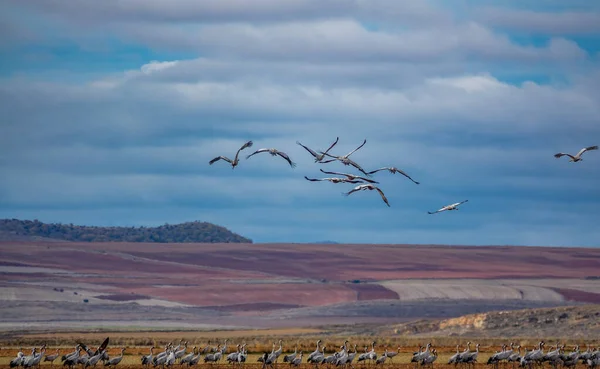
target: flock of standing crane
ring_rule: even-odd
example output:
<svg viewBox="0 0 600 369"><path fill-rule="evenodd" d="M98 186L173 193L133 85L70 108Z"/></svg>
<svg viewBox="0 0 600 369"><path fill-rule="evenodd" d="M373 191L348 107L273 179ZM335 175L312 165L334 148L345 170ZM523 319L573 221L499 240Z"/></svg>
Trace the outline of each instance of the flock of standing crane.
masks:
<svg viewBox="0 0 600 369"><path fill-rule="evenodd" d="M339 142L339 136L327 150L317 152L297 141L296 143L302 147L313 156L315 163L325 164L337 161L347 166L351 166L360 171L363 175L320 170L322 173L342 177L310 178L306 176L304 178L309 181L315 182L320 181L328 181L335 184L344 183L359 184L347 192L342 193L347 196L353 193L366 190L373 190L377 191L385 204L389 207L389 202L383 191L377 186L378 182L368 177L380 171L387 171L393 174L399 173L418 185L421 183L416 181L405 172L395 167L383 167L371 171L367 171L360 165L350 158L351 155L363 147L367 141L366 139L356 148L345 155L333 155L328 152ZM292 161L288 154L275 148L262 148L246 156L246 160L259 153L268 153L272 156L279 156L288 162L291 168L296 167L296 163ZM231 165L233 170L239 163L239 155L242 150L253 146L253 141L247 141L237 151L233 160L225 156L218 156L209 161L210 166L220 160L226 161ZM590 146L581 149L576 155L560 152L553 155L557 158L564 156L568 156L570 162L578 162L584 160L580 157L587 151L598 150L598 146ZM434 214L446 211L458 210L461 205L469 200L465 200L457 203L450 204L427 214Z"/></svg>
<svg viewBox="0 0 600 369"><path fill-rule="evenodd" d="M507 364L512 363L513 369L517 366L530 368L541 368L547 361L554 369L563 368L574 368L580 362L592 369L600 367L600 350L588 346L586 351L582 352L579 346L575 346L572 352L566 353L565 346L558 342L546 352L544 350L545 344L542 340L536 347L522 352L520 345L515 348L515 343L503 344L501 349L490 356L486 363L496 369L502 363ZM217 364L224 360L233 366L247 363L248 354L245 343L237 345L236 351L227 354L227 339L224 344L208 345L202 349L194 346L191 352L187 353L188 343L181 341L177 347L170 343L165 346L164 351L154 354L155 347L151 347L149 355L143 355L140 360L143 367L147 368L154 367L173 367L177 364L182 368L185 364L189 367L199 364L203 354L203 363ZM392 363L394 357L400 353L400 347L392 351L386 349L380 356L375 352L376 340L369 346L364 346L364 352L358 354L356 343L350 351L347 340L339 347L339 351L328 352L321 339L316 342L316 349L306 357L306 364L313 365L317 369L319 365L329 368L335 367L354 368L354 363L382 366L388 361ZM82 369L96 366L101 360L105 367L115 367L121 362L126 348L122 348L119 356L109 357L107 349L108 338L95 351L81 343L77 344L74 351L61 357L62 365L73 369L80 364ZM25 355L22 349L10 363L11 368L19 367L28 368L40 367L41 361L53 364L60 356L58 348L54 354L45 356L46 347L44 344L39 351L33 347L31 355ZM456 353L450 357L447 363L472 369L478 361L480 344L475 344L475 350L471 351L471 342L468 342L464 350L460 352L460 345L456 345ZM415 367L432 368L438 357L437 349L433 347L431 342L413 353L410 361ZM262 364L262 369L275 368L283 352L282 340L279 340L279 347L273 342L271 353L265 352L256 360ZM296 346L294 352L283 356L282 361L291 367L299 367L303 362L303 352Z"/></svg>

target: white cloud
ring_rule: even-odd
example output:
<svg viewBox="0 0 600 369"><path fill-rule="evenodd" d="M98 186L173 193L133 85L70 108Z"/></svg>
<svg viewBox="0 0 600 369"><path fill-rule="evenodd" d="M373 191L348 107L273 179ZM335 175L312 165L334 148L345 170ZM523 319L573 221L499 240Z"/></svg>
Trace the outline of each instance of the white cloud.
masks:
<svg viewBox="0 0 600 369"><path fill-rule="evenodd" d="M448 86L463 90L469 93L474 92L479 92L488 91L496 89L505 89L510 87L506 84L500 82L488 73L480 75L445 78L438 78L436 77L426 80L426 83L441 86Z"/></svg>
<svg viewBox="0 0 600 369"><path fill-rule="evenodd" d="M172 67L176 65L177 65L178 61L166 61L162 62L154 60L147 64L142 65L141 69L140 67L142 73L146 74L150 74L154 72L161 71Z"/></svg>

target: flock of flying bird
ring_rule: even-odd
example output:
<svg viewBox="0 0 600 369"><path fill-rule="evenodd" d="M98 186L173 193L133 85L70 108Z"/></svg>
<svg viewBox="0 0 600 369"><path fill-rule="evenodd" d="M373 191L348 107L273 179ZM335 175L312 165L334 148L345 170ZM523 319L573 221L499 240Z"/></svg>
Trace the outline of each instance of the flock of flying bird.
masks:
<svg viewBox="0 0 600 369"><path fill-rule="evenodd" d="M306 176L304 178L309 181L315 182L320 181L328 181L335 184L344 183L359 184L351 190L342 194L348 196L353 193L366 190L374 190L378 192L385 204L389 207L389 202L383 191L377 186L378 182L370 178L372 174L382 171L387 171L393 174L399 173L418 185L419 183L412 178L405 172L395 167L383 167L371 171L367 171L360 165L350 158L351 155L363 147L366 143L366 139L356 148L345 155L333 155L328 152L338 143L339 137L334 141L326 151L315 151L299 142L295 142L302 147L313 156L315 163L325 164L337 161L347 166L352 166L364 175L321 170L322 173L342 177L310 178ZM272 156L279 156L288 162L293 169L297 164L292 161L288 154L275 148L261 148L246 156L246 160L259 153L268 153ZM233 160L225 156L218 156L209 161L210 166L220 160L226 161L231 165L233 170L239 163L239 156L241 151L245 149L253 146L253 141L248 141L241 146L238 150ZM568 156L570 162L578 162L584 160L580 157L587 151L598 150L598 146L590 146L582 149L575 155L560 152L554 155L557 159L563 156ZM469 201L465 200L456 203L450 204L427 214L434 214L446 211L458 210L460 205Z"/></svg>
<svg viewBox="0 0 600 369"><path fill-rule="evenodd" d="M541 341L537 346L522 353L520 345L515 348L512 342L508 345L504 344L501 349L489 357L487 364L497 369L500 363L512 363L513 369L518 365L531 369L535 366L540 367L547 362L555 369L561 368L573 368L580 362L592 369L600 367L600 349L587 347L587 351L581 352L580 347L576 345L572 352L566 353L564 344L557 343L549 351L544 352L545 342ZM246 363L248 356L245 343L236 345L237 351L227 354L227 338L223 345L219 344L215 346L209 344L201 350L194 346L191 352L187 352L188 342L181 341L177 347L169 343L160 353L154 354L155 347L150 347L150 353L141 357L140 361L143 367L172 367L177 364L190 367L199 364L202 354L204 363L218 364L222 359L233 366ZM321 346L323 340L318 340L314 351L308 355L305 362L310 365L331 367L354 368L354 363L372 364L376 366L383 365L386 361L393 362L393 358L400 353L400 347L392 351L386 349L379 357L375 351L376 341L364 346L364 352L358 354L356 343L351 351L346 340L337 351L327 354L325 345ZM125 348L121 348L121 355L109 358L107 348L109 337L95 351L81 343L77 344L74 351L61 357L62 364L72 369L80 364L82 369L95 366L101 361L105 367L115 367L122 361ZM36 347L32 349L32 354L27 356L21 350L10 363L11 368L19 367L28 368L39 367L42 361L53 363L60 355L59 350L54 354L45 356L46 345L42 345L39 354ZM448 365L474 367L478 360L480 344L475 345L475 350L471 351L471 342L467 342L465 349L461 353L460 345L456 345L456 353L449 358ZM437 351L430 342L425 347L421 346L412 355L410 362L414 364L416 369L420 366L432 368L438 357ZM279 340L279 348L273 343L271 352L265 352L259 356L257 361L262 363L262 369L272 368L276 366L283 352L282 340ZM298 367L303 361L303 352L296 346L294 352L283 356L282 361L292 367Z"/></svg>

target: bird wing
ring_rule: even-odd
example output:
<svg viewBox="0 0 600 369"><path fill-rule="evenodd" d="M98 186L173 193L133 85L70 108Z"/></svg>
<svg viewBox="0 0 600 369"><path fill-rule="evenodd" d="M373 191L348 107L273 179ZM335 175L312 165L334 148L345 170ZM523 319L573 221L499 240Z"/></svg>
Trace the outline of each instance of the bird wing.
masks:
<svg viewBox="0 0 600 369"><path fill-rule="evenodd" d="M78 343L83 350L87 352L86 353L88 352L88 348L85 344L81 343Z"/></svg>
<svg viewBox="0 0 600 369"><path fill-rule="evenodd" d="M580 150L576 156L576 157L580 157L584 152L594 150L598 150L598 146L589 146L591 147L587 147Z"/></svg>
<svg viewBox="0 0 600 369"><path fill-rule="evenodd" d="M434 214L447 210L447 208L445 207L442 208L437 210L433 212L429 212L428 210L428 214Z"/></svg>
<svg viewBox="0 0 600 369"><path fill-rule="evenodd" d="M379 193L382 199L387 205L389 208L390 206L390 205L385 195L381 189L375 186L372 187L377 190Z"/></svg>
<svg viewBox="0 0 600 369"><path fill-rule="evenodd" d="M345 178L326 178L326 180L328 180L332 182L333 183L353 183L351 184L363 183L362 181L353 179Z"/></svg>
<svg viewBox="0 0 600 369"><path fill-rule="evenodd" d="M368 172L369 174L373 174L379 171L385 170L389 170L389 168L387 167L381 167L383 168L379 168L375 170Z"/></svg>
<svg viewBox="0 0 600 369"><path fill-rule="evenodd" d="M308 176L304 176L305 179L309 181L323 181L323 179L311 178L306 177Z"/></svg>
<svg viewBox="0 0 600 369"><path fill-rule="evenodd" d="M93 356L97 355L99 352L105 350L109 342L109 337L107 337L95 352Z"/></svg>
<svg viewBox="0 0 600 369"><path fill-rule="evenodd" d="M326 174L336 175L340 175L344 176L349 177L349 175L343 173L337 172L324 171L323 169L320 169L320 171Z"/></svg>
<svg viewBox="0 0 600 369"><path fill-rule="evenodd" d="M226 161L230 163L232 163L232 160L224 156L219 156L209 161L210 166L211 165L216 162L220 160L222 160Z"/></svg>
<svg viewBox="0 0 600 369"><path fill-rule="evenodd" d="M337 175L339 175L347 177L350 181L347 182L352 183L357 183L359 182L354 180L358 179L370 183L378 183L378 182L367 178L351 174L344 173L338 172L331 172L320 169L320 171L326 174Z"/></svg>
<svg viewBox="0 0 600 369"><path fill-rule="evenodd" d="M458 206L469 201L467 200L469 199L462 201L458 203L454 204L454 206Z"/></svg>
<svg viewBox="0 0 600 369"><path fill-rule="evenodd" d="M334 143L324 152L326 153L328 152L338 143L339 137L336 137L336 139Z"/></svg>
<svg viewBox="0 0 600 369"><path fill-rule="evenodd" d="M354 178L359 179L366 182L373 184L377 184L380 182L371 179L360 176L354 176Z"/></svg>
<svg viewBox="0 0 600 369"><path fill-rule="evenodd" d="M256 154L263 152L267 152L270 150L267 148L262 148L258 150L257 150L251 154L246 156L246 160L247 159Z"/></svg>
<svg viewBox="0 0 600 369"><path fill-rule="evenodd" d="M393 169L394 171L399 173L406 177L416 184L420 184L420 183L411 178L407 173L402 170L401 170L397 168L393 167Z"/></svg>
<svg viewBox="0 0 600 369"><path fill-rule="evenodd" d="M364 185L360 185L353 188L353 189L348 192L342 193L346 196L349 196L351 194L358 191L362 190L362 189Z"/></svg>
<svg viewBox="0 0 600 369"><path fill-rule="evenodd" d="M574 159L576 158L572 155L567 153L563 153L561 152L554 155L555 158L559 158L563 156L568 156L572 159Z"/></svg>
<svg viewBox="0 0 600 369"><path fill-rule="evenodd" d="M296 163L292 162L292 161L286 153L279 151L277 151L277 155L278 155L285 159L290 165L293 169L296 165Z"/></svg>
<svg viewBox="0 0 600 369"><path fill-rule="evenodd" d="M337 157L336 159L332 159L324 161L321 161L319 162L323 164L330 163L337 160Z"/></svg>
<svg viewBox="0 0 600 369"><path fill-rule="evenodd" d="M318 156L318 154L314 151L306 146L302 144L298 141L296 141L297 144L301 146L309 152L313 157L317 158Z"/></svg>
<svg viewBox="0 0 600 369"><path fill-rule="evenodd" d="M329 154L327 152L319 151L320 154L333 158L334 160L328 161L330 162L336 160L339 160L340 157Z"/></svg>
<svg viewBox="0 0 600 369"><path fill-rule="evenodd" d="M346 157L348 157L355 152L361 148L365 145L367 140L365 139L361 145L360 145L356 148L346 155Z"/></svg>
<svg viewBox="0 0 600 369"><path fill-rule="evenodd" d="M364 174L368 176L370 176L370 174L365 171L361 166L352 160L351 159L347 159L348 163L353 166Z"/></svg>
<svg viewBox="0 0 600 369"><path fill-rule="evenodd" d="M235 160L236 161L238 160L239 154L241 151L247 148L252 146L253 145L253 141L249 141L245 143L244 143L236 153Z"/></svg>

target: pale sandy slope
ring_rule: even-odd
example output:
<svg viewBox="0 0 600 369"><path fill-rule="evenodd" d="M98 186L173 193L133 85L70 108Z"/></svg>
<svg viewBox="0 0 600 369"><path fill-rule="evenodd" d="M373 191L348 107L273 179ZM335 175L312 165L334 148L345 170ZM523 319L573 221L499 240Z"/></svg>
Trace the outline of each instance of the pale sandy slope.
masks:
<svg viewBox="0 0 600 369"><path fill-rule="evenodd" d="M569 289L595 293L600 293L600 281L596 280L568 279L503 279L496 280L476 279L458 279L442 280L413 279L409 280L395 280L378 282L383 286L398 293L400 301L410 301L428 299L473 300L517 300L538 301L559 302L564 301L564 297L553 289Z"/></svg>

